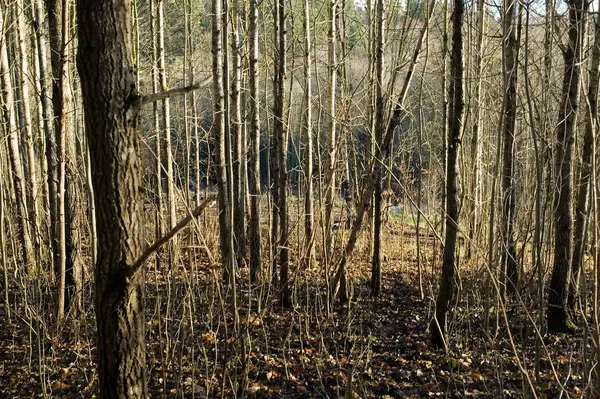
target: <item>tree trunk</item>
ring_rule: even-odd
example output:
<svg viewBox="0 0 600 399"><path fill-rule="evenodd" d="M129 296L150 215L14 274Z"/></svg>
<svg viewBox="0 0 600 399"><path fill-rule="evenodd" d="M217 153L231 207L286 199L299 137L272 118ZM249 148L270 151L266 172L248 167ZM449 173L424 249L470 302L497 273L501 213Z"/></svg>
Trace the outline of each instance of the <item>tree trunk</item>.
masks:
<svg viewBox="0 0 600 399"><path fill-rule="evenodd" d="M572 193L572 169L573 145L575 138L575 127L579 98L580 74L580 66L582 62L585 27L585 16L589 2L582 0L569 0L569 14L568 41L563 52L564 62L564 69L562 95L559 111L558 124L556 130L556 143L555 164L557 176L556 186L559 190L555 197L554 212L554 260L548 300L548 326L549 332L574 331L575 326L568 311L568 297L570 277L573 236Z"/></svg>
<svg viewBox="0 0 600 399"><path fill-rule="evenodd" d="M502 191L502 235L503 241L502 250L501 271L502 293L515 291L518 286L519 278L519 266L516 259L516 244L514 235L516 211L515 158L515 144L517 109L517 73L518 51L519 45L517 27L517 3L513 0L505 0L503 22L503 63L504 87L503 134L504 138L503 149L503 170L501 179Z"/></svg>
<svg viewBox="0 0 600 399"><path fill-rule="evenodd" d="M29 34L26 30L25 17L25 9L23 0L19 0L14 4L15 22L17 36L19 65L19 83L21 95L20 101L23 111L23 117L21 131L25 138L26 150L26 156L25 156L28 174L28 186L27 194L29 222L31 226L32 240L35 246L39 248L40 243L39 239L40 235L39 229L40 225L38 218L39 210L38 186L36 156L35 157L33 130L31 114L30 97L30 76L27 41Z"/></svg>
<svg viewBox="0 0 600 399"><path fill-rule="evenodd" d="M275 41L276 51L274 83L274 164L276 168L273 178L277 183L275 187L276 192L275 205L279 222L279 229L278 236L276 229L274 238L277 242L277 246L274 259L279 261L279 283L281 304L285 306L291 305L291 293L288 274L289 260L289 231L287 205L287 171L286 167L287 151L286 127L284 119L285 86L286 70L286 15L285 0L278 0L275 9Z"/></svg>
<svg viewBox="0 0 600 399"><path fill-rule="evenodd" d="M139 106L132 46L131 2L123 0L103 1L77 0L77 7L79 42L78 68L81 79L85 116L86 134L90 148L99 241L95 278L97 337L97 355L100 398L146 398L146 392L143 295L143 270L131 268L141 254L143 245L142 232L143 227L141 203L141 167L139 125Z"/></svg>
<svg viewBox="0 0 600 399"><path fill-rule="evenodd" d="M577 194L575 212L573 255L572 256L572 279L569 294L569 309L575 312L579 291L580 274L583 264L586 238L585 227L587 216L589 212L589 207L588 203L590 187L594 137L597 127L598 109L598 90L600 75L600 27L596 20L594 32L594 40L592 52L592 57L587 95L587 102L584 115L585 131L582 146L582 163L577 186Z"/></svg>
<svg viewBox="0 0 600 399"><path fill-rule="evenodd" d="M376 16L375 74L376 78L375 112L373 116L375 120L374 127L375 145L379 145L382 141L385 124L383 76L384 66L384 45L385 41L384 10L385 5L383 0L376 0ZM382 290L381 277L381 241L382 219L382 171L380 170L376 177L374 195L374 222L372 262L371 291L371 296L379 296ZM378 153L385 157L387 149L383 148ZM373 159L372 162L384 162L383 158L378 159Z"/></svg>
<svg viewBox="0 0 600 399"><path fill-rule="evenodd" d="M449 102L447 167L446 186L446 226L443 259L442 273L439 292L437 297L435 315L430 328L432 345L437 348L446 347L446 324L447 314L450 308L455 289L455 275L456 271L455 256L458 227L459 208L458 199L458 160L463 110L463 89L462 28L464 9L464 4L462 0L454 0L454 11L452 15L452 47L450 71Z"/></svg>
<svg viewBox="0 0 600 399"><path fill-rule="evenodd" d="M304 24L305 42L304 67L305 89L304 98L306 109L305 108L304 142L305 140L304 155L305 191L304 200L304 224L306 261L309 266L314 259L314 208L313 199L314 195L313 176L313 152L312 103L312 65L310 55L311 51L310 4L309 0L304 0Z"/></svg>
<svg viewBox="0 0 600 399"><path fill-rule="evenodd" d="M229 225L229 209L227 189L227 174L225 166L226 159L225 150L225 102L223 80L222 31L222 5L221 0L213 0L212 5L213 12L212 31L213 80L214 84L214 118L213 129L215 133L216 151L217 184L218 194L219 222L220 245L223 268L223 282L229 282L229 259L230 255L229 250L229 236L230 232Z"/></svg>
<svg viewBox="0 0 600 399"><path fill-rule="evenodd" d="M260 182L260 129L259 110L258 87L258 46L258 0L250 0L249 23L250 45L249 76L250 104L250 167L249 176L250 206L249 239L251 281L256 283L261 264L260 219L260 201L261 197Z"/></svg>
<svg viewBox="0 0 600 399"><path fill-rule="evenodd" d="M245 244L245 219L244 182L242 171L243 123L242 124L241 101L242 65L242 47L240 35L241 25L241 6L238 0L233 0L232 15L233 15L231 48L233 63L233 78L231 84L231 91L230 95L232 107L231 118L231 131L230 136L232 140L232 166L233 170L232 177L232 199L234 222L234 228L236 259L236 264L241 267L244 263L246 242Z"/></svg>

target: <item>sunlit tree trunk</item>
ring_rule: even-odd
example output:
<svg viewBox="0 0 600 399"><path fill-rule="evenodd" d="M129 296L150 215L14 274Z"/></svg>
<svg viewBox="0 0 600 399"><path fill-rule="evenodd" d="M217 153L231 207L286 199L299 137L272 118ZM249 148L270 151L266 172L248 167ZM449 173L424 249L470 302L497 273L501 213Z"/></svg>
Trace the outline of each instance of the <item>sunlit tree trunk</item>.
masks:
<svg viewBox="0 0 600 399"><path fill-rule="evenodd" d="M463 88L462 29L464 10L464 4L462 0L455 0L452 18L452 46L450 62L449 102L448 129L448 138L446 186L446 215L445 222L446 226L443 257L442 273L440 281L440 286L436 302L435 315L430 327L431 335L431 342L434 347L441 348L446 347L446 330L447 316L455 290L456 280L456 244L458 232L459 213L458 194L458 160L463 111Z"/></svg>
<svg viewBox="0 0 600 399"><path fill-rule="evenodd" d="M385 126L385 116L384 93L383 85L385 29L384 23L385 19L384 9L385 5L383 0L377 0L375 4L376 22L376 27L375 68L375 89L376 93L375 98L375 112L374 116L375 122L375 132L373 132L375 139L375 145L379 147L383 137ZM382 211L382 171L380 170L376 177L374 195L374 223L371 286L371 296L379 296L381 293L381 251ZM384 157L387 152L387 148L381 148L377 153ZM379 159L374 159L373 162L384 162L383 158Z"/></svg>
<svg viewBox="0 0 600 399"><path fill-rule="evenodd" d="M259 118L258 61L259 54L258 31L258 0L250 0L249 21L250 48L249 73L249 91L250 125L249 136L250 140L249 175L250 207L249 236L250 263L251 281L253 282L257 281L260 269L261 262L260 205L261 194L260 183L260 122Z"/></svg>
<svg viewBox="0 0 600 399"><path fill-rule="evenodd" d="M304 62L304 84L305 88L304 97L305 106L304 141L304 166L305 182L304 205L304 231L306 243L306 259L308 266L312 263L314 256L314 208L313 199L314 195L313 176L313 147L312 100L312 77L311 48L311 29L310 6L309 0L304 0L304 31L305 35Z"/></svg>

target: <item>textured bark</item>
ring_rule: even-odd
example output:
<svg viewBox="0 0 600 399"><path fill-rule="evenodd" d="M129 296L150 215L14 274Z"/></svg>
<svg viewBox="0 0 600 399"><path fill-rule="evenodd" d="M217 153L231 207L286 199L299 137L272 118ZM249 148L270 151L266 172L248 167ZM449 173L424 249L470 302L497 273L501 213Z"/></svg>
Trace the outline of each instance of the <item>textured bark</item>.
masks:
<svg viewBox="0 0 600 399"><path fill-rule="evenodd" d="M515 159L515 147L517 104L517 73L518 51L519 45L517 27L517 2L513 0L505 0L505 9L503 19L503 46L504 94L505 98L503 102L503 134L504 138L503 149L503 170L501 179L502 191L502 235L503 241L501 262L502 268L500 276L503 287L502 292L512 292L517 288L519 281L519 266L516 259L516 244L514 235L516 211Z"/></svg>
<svg viewBox="0 0 600 399"><path fill-rule="evenodd" d="M456 272L455 255L458 230L459 207L458 194L458 160L463 111L463 88L462 29L464 10L463 0L455 0L452 18L452 46L450 70L449 102L447 168L446 183L446 224L442 271L440 287L436 301L435 317L430 328L432 345L437 348L445 347L446 324L447 314L450 308L456 285L455 276Z"/></svg>
<svg viewBox="0 0 600 399"><path fill-rule="evenodd" d="M325 200L324 247L325 264L328 272L329 264L331 259L332 245L332 226L331 221L335 198L337 193L336 184L337 132L336 100L337 82L337 17L338 9L337 0L329 0L328 61L328 79L327 86L328 90L327 101L327 115L328 119L325 167L326 174L325 179L325 190L324 194Z"/></svg>
<svg viewBox="0 0 600 399"><path fill-rule="evenodd" d="M249 75L250 132L249 184L250 202L249 239L251 282L257 281L262 259L261 254L260 229L260 133L258 89L258 17L258 0L250 0L249 23L250 45Z"/></svg>
<svg viewBox="0 0 600 399"><path fill-rule="evenodd" d="M305 89L304 98L306 109L305 108L304 141L304 172L305 176L304 215L305 251L307 258L307 264L311 264L314 257L314 206L313 199L314 195L313 174L313 154L312 99L312 81L311 44L310 13L310 5L309 0L304 0L304 28L305 38L304 69Z"/></svg>
<svg viewBox="0 0 600 399"><path fill-rule="evenodd" d="M143 294L143 271L131 269L142 252L141 170L140 141L138 128L139 109L132 43L131 2L126 0L103 1L77 0L77 7L79 42L78 68L81 79L84 105L86 135L90 148L93 185L97 207L96 211L99 242L95 276L95 304L97 328L97 356L100 398L146 398Z"/></svg>
<svg viewBox="0 0 600 399"><path fill-rule="evenodd" d="M582 61L585 26L585 15L589 4L583 0L568 0L569 13L568 42L563 52L564 62L564 70L562 92L556 131L556 141L555 164L557 179L556 185L558 192L555 197L554 212L555 223L554 228L554 259L548 299L548 328L550 332L573 331L575 326L568 311L568 296L570 279L573 235L572 194L572 178L573 144L575 140L575 126L579 100L580 72L580 66Z"/></svg>
<svg viewBox="0 0 600 399"><path fill-rule="evenodd" d="M218 190L219 223L220 245L223 267L223 281L229 282L229 258L230 254L229 247L229 236L230 232L229 223L229 209L227 189L227 175L225 167L226 158L225 153L225 101L223 83L222 29L222 7L221 0L213 0L212 5L213 12L212 31L212 45L214 90L213 94L214 98L214 118L213 129L215 133L216 153L217 186Z"/></svg>
<svg viewBox="0 0 600 399"><path fill-rule="evenodd" d="M233 64L233 77L231 81L231 87L230 100L232 105L231 118L232 160L232 190L235 246L236 256L236 264L241 267L244 263L246 243L245 230L245 201L244 190L243 157L244 127L242 121L241 87L242 79L242 47L240 35L241 25L241 5L238 0L233 0L232 15L233 15L231 48Z"/></svg>
<svg viewBox="0 0 600 399"><path fill-rule="evenodd" d="M46 37L48 33L45 22L44 11L42 0L35 0L33 5L34 7L34 26L37 44L37 55L39 67L39 81L40 91L39 96L42 109L42 125L45 144L46 180L50 221L49 247L52 255L50 266L54 267L53 263L54 259L55 249L54 236L53 232L56 231L57 204L56 197L57 193L56 180L56 150L54 140L54 126L52 122L52 117L51 94L49 91L49 72L47 58L47 42Z"/></svg>
<svg viewBox="0 0 600 399"><path fill-rule="evenodd" d="M38 178L33 131L30 101L30 76L27 40L29 33L24 20L25 16L25 8L23 0L18 0L14 4L16 35L18 47L19 69L19 84L21 96L20 101L23 111L23 115L21 131L25 138L26 149L25 153L27 176L28 180L27 189L27 194L29 221L32 233L32 240L36 248L39 248L40 224L38 218L39 213Z"/></svg>
<svg viewBox="0 0 600 399"><path fill-rule="evenodd" d="M592 57L587 94L587 104L584 109L584 126L585 131L582 146L581 168L577 186L577 193L575 210L574 237L572 261L572 279L569 294L569 308L575 311L579 290L580 273L583 266L586 237L585 227L589 208L588 204L592 169L592 163L594 136L597 129L598 107L598 91L600 75L600 28L596 21L594 32L594 40L592 52Z"/></svg>
<svg viewBox="0 0 600 399"><path fill-rule="evenodd" d="M273 86L274 94L274 162L277 168L272 178L277 182L275 188L277 195L275 206L279 223L279 232L275 231L275 237L277 237L277 250L274 259L279 261L280 276L279 280L280 296L281 303L285 306L291 305L291 293L288 274L289 262L289 223L287 207L287 171L286 167L287 151L287 136L284 115L287 43L286 38L286 13L285 0L278 0L275 9L275 40L276 52L274 80Z"/></svg>
<svg viewBox="0 0 600 399"><path fill-rule="evenodd" d="M376 88L375 103L375 114L372 116L375 120L374 127L375 145L379 145L382 140L385 127L384 117L384 90L383 86L384 56L384 45L385 41L384 34L385 30L384 21L384 4L383 0L376 1L376 32L375 63ZM374 195L374 222L373 245L372 267L371 282L371 296L379 296L381 293L381 251L382 209L382 170L376 176ZM375 162L384 162L383 158L373 160ZM386 154L386 148L380 152L381 156Z"/></svg>

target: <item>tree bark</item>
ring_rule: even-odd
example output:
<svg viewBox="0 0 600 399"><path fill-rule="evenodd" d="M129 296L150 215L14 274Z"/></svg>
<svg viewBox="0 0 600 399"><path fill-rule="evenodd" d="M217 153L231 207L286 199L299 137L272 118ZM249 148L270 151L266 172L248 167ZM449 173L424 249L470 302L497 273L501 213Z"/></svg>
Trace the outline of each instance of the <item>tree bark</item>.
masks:
<svg viewBox="0 0 600 399"><path fill-rule="evenodd" d="M250 45L249 75L250 105L250 156L249 175L250 207L249 235L250 265L251 281L256 282L259 274L261 263L260 220L260 200L261 196L260 183L260 129L259 110L258 87L258 49L259 45L258 40L258 0L250 0L249 23Z"/></svg>
<svg viewBox="0 0 600 399"><path fill-rule="evenodd" d="M503 28L503 53L504 87L503 134L504 138L503 149L503 170L501 179L502 191L502 234L503 242L501 262L502 267L501 271L502 293L515 291L519 282L519 267L516 257L516 244L514 235L516 211L515 158L515 144L517 109L517 73L518 51L519 45L517 27L517 3L513 0L506 0L504 5Z"/></svg>
<svg viewBox="0 0 600 399"><path fill-rule="evenodd" d="M597 129L598 107L598 91L600 76L600 27L596 19L594 34L594 39L591 64L584 117L584 134L582 148L581 168L577 186L577 196L575 209L574 238L572 261L572 279L569 294L569 309L575 312L579 290L580 274L583 264L586 238L585 225L589 210L589 196L591 176L594 136Z"/></svg>
<svg viewBox="0 0 600 399"><path fill-rule="evenodd" d="M583 43L585 30L585 16L588 6L588 2L581 0L568 0L569 12L568 43L563 51L564 65L563 85L556 132L555 166L557 175L556 185L558 192L555 197L554 212L554 259L548 299L548 332L574 332L575 326L568 311L568 296L570 279L573 236L572 195L572 178L573 144L575 140L575 127L579 98L580 74L580 66L582 62Z"/></svg>
<svg viewBox="0 0 600 399"><path fill-rule="evenodd" d="M383 0L376 0L376 23L375 67L376 85L375 89L376 93L375 98L375 112L373 116L375 120L374 126L375 146L380 145L385 127L385 123L384 119L385 115L384 93L383 86L385 29L384 22L385 21L384 10L385 5ZM371 283L371 296L379 296L382 290L381 277L381 251L382 209L382 170L380 170L376 177L374 195L374 223L372 264ZM384 148L377 152L382 156L386 155L387 149ZM384 158L375 158L371 161L384 163Z"/></svg>
<svg viewBox="0 0 600 399"><path fill-rule="evenodd" d="M442 348L446 346L446 319L454 294L456 282L455 277L456 271L455 256L459 217L458 184L458 160L463 111L463 90L462 27L464 11L464 4L462 0L455 0L452 18L452 48L450 70L449 102L447 167L446 184L446 218L445 223L446 227L444 247L442 273L439 292L437 297L435 315L430 328L432 345L437 348Z"/></svg>
<svg viewBox="0 0 600 399"><path fill-rule="evenodd" d="M133 270L132 266L141 254L143 245L142 232L143 225L141 203L141 166L139 128L139 106L132 46L131 2L124 0L103 1L77 0L77 9L79 42L78 69L82 84L86 134L90 148L99 242L95 276L95 303L97 330L97 355L100 398L146 398L146 393L143 294L143 271Z"/></svg>

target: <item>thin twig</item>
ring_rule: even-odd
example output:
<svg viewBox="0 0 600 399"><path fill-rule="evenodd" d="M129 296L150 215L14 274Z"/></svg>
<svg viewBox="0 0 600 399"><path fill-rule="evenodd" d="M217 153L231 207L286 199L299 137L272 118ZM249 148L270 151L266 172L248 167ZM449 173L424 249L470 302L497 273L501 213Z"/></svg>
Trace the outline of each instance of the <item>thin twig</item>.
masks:
<svg viewBox="0 0 600 399"><path fill-rule="evenodd" d="M210 196L190 213L182 219L168 232L148 247L138 259L131 267L129 271L130 276L134 274L138 269L142 267L145 261L161 247L165 244L181 230L189 224L193 219L197 217L212 203L216 200L216 196Z"/></svg>

